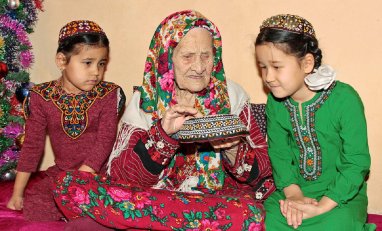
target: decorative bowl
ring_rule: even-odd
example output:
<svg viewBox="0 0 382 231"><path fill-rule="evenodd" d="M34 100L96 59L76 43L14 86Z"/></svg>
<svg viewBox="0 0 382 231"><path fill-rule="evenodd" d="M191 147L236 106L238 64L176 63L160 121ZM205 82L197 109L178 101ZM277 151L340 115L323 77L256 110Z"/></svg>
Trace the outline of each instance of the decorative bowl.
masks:
<svg viewBox="0 0 382 231"><path fill-rule="evenodd" d="M208 142L210 141L228 138L240 136L245 136L249 134L246 126L242 123L240 119L237 115L229 114L220 114L218 115L209 115L204 117L194 118L185 121L181 129L177 134L178 139L183 143L200 142Z"/></svg>

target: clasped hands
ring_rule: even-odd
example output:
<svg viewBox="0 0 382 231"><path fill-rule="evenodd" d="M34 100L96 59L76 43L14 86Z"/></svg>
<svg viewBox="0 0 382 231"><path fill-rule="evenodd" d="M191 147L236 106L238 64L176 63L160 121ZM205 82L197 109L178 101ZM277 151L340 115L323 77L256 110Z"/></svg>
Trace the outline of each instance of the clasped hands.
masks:
<svg viewBox="0 0 382 231"><path fill-rule="evenodd" d="M322 205L322 201L319 202L315 199L307 197L298 197L294 198L292 197L284 200L279 200L280 208L282 215L286 218L288 225L292 226L296 229L301 225L303 220L309 218L314 217L323 213L326 212Z"/></svg>

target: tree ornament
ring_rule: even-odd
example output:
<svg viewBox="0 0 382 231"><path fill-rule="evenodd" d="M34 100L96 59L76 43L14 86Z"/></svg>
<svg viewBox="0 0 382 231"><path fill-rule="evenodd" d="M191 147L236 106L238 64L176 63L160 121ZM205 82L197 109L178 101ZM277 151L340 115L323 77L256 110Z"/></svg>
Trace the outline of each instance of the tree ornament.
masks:
<svg viewBox="0 0 382 231"><path fill-rule="evenodd" d="M17 95L13 95L9 100L11 106L10 113L9 111L10 115L12 115L18 117L23 117L24 114L22 104L17 98Z"/></svg>
<svg viewBox="0 0 382 231"><path fill-rule="evenodd" d="M17 100L22 103L27 96L29 95L29 91L30 85L29 83L22 83L21 86L20 86L16 89L15 93Z"/></svg>
<svg viewBox="0 0 382 231"><path fill-rule="evenodd" d="M8 0L8 7L13 10L17 9L19 7L20 3L20 1L18 0Z"/></svg>
<svg viewBox="0 0 382 231"><path fill-rule="evenodd" d="M17 136L16 140L16 144L19 149L21 149L24 142L25 136L25 134L19 134L21 135Z"/></svg>
<svg viewBox="0 0 382 231"><path fill-rule="evenodd" d="M10 181L14 180L16 176L16 172L15 169L11 169L1 175L0 177L0 181Z"/></svg>
<svg viewBox="0 0 382 231"><path fill-rule="evenodd" d="M8 67L6 63L0 61L0 80L5 77L8 73Z"/></svg>

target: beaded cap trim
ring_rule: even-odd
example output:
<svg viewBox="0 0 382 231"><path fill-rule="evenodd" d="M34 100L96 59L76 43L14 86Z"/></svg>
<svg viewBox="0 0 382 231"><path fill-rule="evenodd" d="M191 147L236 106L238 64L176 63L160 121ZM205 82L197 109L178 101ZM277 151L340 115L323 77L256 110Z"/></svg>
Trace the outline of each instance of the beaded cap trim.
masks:
<svg viewBox="0 0 382 231"><path fill-rule="evenodd" d="M77 21L72 21L68 23L64 26L61 29L59 33L59 38L58 42L59 44L64 40L69 37L71 37L80 34L97 33L106 36L106 35L100 26L96 23L92 21L86 20L75 20Z"/></svg>
<svg viewBox="0 0 382 231"><path fill-rule="evenodd" d="M184 122L181 130L177 133L178 139L182 142L208 142L208 141L237 136L244 136L249 134L247 127L243 124L238 116L230 114L220 114L216 115L211 115L203 117L190 119Z"/></svg>
<svg viewBox="0 0 382 231"><path fill-rule="evenodd" d="M315 32L313 27L312 24L305 19L301 17L296 15L284 14L279 14L281 15L276 15L269 18L263 21L262 25L260 27L260 31L267 28L283 30L285 30L296 33L300 34L304 34L313 38L316 38Z"/></svg>

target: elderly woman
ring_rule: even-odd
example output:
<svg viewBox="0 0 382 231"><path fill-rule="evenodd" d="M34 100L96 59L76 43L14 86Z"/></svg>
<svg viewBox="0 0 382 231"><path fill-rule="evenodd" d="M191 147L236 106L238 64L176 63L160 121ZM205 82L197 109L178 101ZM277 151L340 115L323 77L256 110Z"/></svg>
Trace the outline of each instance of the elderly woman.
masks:
<svg viewBox="0 0 382 231"><path fill-rule="evenodd" d="M194 11L182 11L170 15L161 22L152 39L145 67L143 83L135 92L126 110L115 146L109 161L108 170L109 178L82 172L68 172L59 179L55 190L56 202L66 216L70 219L87 216L106 226L120 229L131 228L145 228L155 230L262 230L264 217L262 202L274 189L266 143L249 104L249 98L242 88L230 81L226 81L222 61L222 46L220 34L216 26L201 14ZM203 143L181 143L177 138L177 133L188 118L218 114L236 114L247 127L250 135Z"/></svg>

